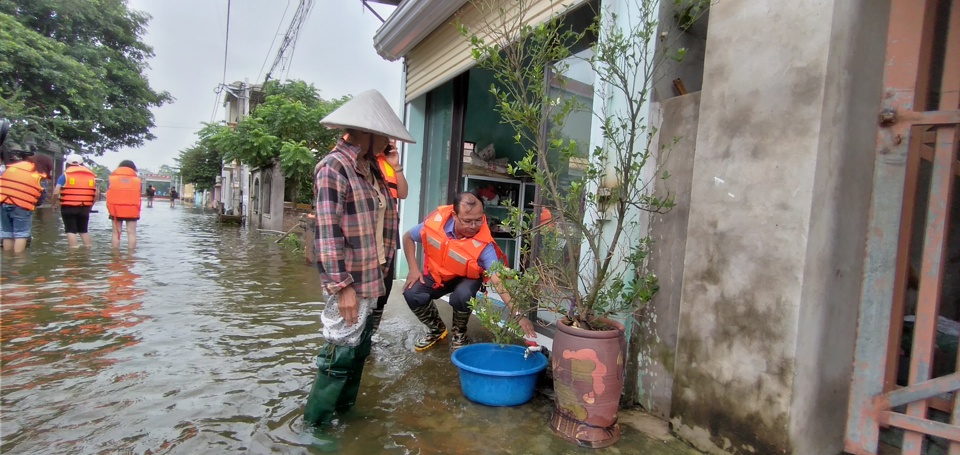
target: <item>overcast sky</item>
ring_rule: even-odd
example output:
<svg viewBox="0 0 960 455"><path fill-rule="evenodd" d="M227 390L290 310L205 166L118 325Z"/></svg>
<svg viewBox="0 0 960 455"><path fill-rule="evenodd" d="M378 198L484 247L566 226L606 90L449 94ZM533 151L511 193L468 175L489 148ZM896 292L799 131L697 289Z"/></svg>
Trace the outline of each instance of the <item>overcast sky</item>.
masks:
<svg viewBox="0 0 960 455"><path fill-rule="evenodd" d="M124 159L134 160L138 167L156 171L163 164L174 166L180 151L194 144L201 122L224 120L224 107L219 104L214 118L215 90L224 78L229 83L246 79L253 83L261 82L275 59L279 45L300 0L233 0L230 6L229 39L224 77L224 56L227 20L227 0L129 0L129 7L152 15L143 40L155 50L146 73L153 89L169 91L176 100L153 110L156 126L152 131L156 138L140 147L108 153L94 160L112 170ZM301 31L288 68L279 79L300 79L317 86L323 98L334 98L374 88L379 90L399 113L401 105L402 63L383 60L373 48L373 36L382 23L357 0L315 0L315 4ZM370 4L385 18L394 10L391 6ZM278 79L279 74L273 74L270 79Z"/></svg>

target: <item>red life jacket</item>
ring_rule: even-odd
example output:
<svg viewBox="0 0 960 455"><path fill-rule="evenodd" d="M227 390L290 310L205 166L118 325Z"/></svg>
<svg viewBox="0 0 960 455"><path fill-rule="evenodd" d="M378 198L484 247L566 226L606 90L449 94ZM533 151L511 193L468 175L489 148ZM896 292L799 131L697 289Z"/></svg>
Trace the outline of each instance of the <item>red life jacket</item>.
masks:
<svg viewBox="0 0 960 455"><path fill-rule="evenodd" d="M484 277L484 270L478 263L480 255L487 245L492 243L497 253L498 259L507 265L506 258L495 242L487 225L485 215L480 231L474 237L462 239L452 239L447 236L444 227L453 215L453 205L448 205L440 207L425 219L421 233L421 239L425 255L425 262L424 273L430 275L438 286L447 281L460 277L475 279Z"/></svg>
<svg viewBox="0 0 960 455"><path fill-rule="evenodd" d="M36 167L32 162L20 161L8 166L0 178L0 203L8 203L32 211L34 210L43 190L40 183L43 178L41 174L36 172Z"/></svg>
<svg viewBox="0 0 960 455"><path fill-rule="evenodd" d="M89 169L81 165L74 165L64 169L65 182L60 191L60 201L63 206L91 206L95 203L96 185L96 175Z"/></svg>
<svg viewBox="0 0 960 455"><path fill-rule="evenodd" d="M388 189L395 199L399 199L398 194L398 181L396 173L392 166L388 164L384 155L378 155L378 164L387 184Z"/></svg>
<svg viewBox="0 0 960 455"><path fill-rule="evenodd" d="M120 167L111 174L109 178L109 185L106 195L107 208L110 215L117 219L137 219L140 217L141 203L141 181L135 170L125 167Z"/></svg>

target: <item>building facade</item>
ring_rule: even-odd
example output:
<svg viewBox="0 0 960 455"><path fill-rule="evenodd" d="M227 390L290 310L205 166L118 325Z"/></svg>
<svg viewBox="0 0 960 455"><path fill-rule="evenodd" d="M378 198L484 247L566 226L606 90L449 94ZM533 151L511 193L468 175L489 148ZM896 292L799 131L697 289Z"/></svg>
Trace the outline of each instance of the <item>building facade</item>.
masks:
<svg viewBox="0 0 960 455"><path fill-rule="evenodd" d="M938 319L958 320L960 271L957 130L960 119L960 2L953 0L808 0L788 2L769 0L725 0L711 3L708 14L690 28L677 29L675 2L662 2L657 54L665 54L667 45L687 48L686 59L661 66L646 114L664 144L677 139L668 156L657 157L672 177L653 191L675 193L677 205L669 214L649 217L650 232L657 242L652 262L662 284L659 294L632 328L628 396L653 413L673 421L676 432L708 453L876 454L880 427L908 429L903 445L908 453L917 453L924 433L960 442L960 427L924 421L933 396L960 390L955 364L930 385ZM460 35L455 24L482 21L484 13L472 2L457 0L403 1L373 38L382 57L405 62L405 119L417 143L405 146L404 162L411 195L401 210L401 230L407 230L461 189L488 185L524 204L525 184L505 176L498 164L519 159L509 131L500 124L488 92L493 76L474 65L468 40ZM635 2L626 0L568 1L532 1L527 17L532 24L562 13L571 20L614 12L621 21L639 20ZM599 106L619 101L592 96L603 88L573 60L570 73L585 100ZM585 118L571 134L597 147L600 125ZM904 358L899 342L913 316L913 354ZM493 150L478 164L469 150ZM896 365L909 364L909 378L898 378ZM909 404L905 413L893 412L891 403ZM913 268L920 283L911 288Z"/></svg>

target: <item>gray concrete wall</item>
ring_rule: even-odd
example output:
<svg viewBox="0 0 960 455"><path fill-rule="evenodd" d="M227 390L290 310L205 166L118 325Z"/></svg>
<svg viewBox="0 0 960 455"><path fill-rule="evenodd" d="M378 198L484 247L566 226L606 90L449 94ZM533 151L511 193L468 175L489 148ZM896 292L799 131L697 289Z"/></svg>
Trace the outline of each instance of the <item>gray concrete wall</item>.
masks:
<svg viewBox="0 0 960 455"><path fill-rule="evenodd" d="M660 291L641 313L638 328L633 331L638 339L635 352L638 352L639 372L635 397L647 411L665 418L670 416L673 376L681 298L688 219L700 104L700 92L671 98L659 105L662 121L659 133L659 144L665 151L658 156L658 167L661 172L669 172L670 178L658 184L656 194L661 197L674 196L676 205L669 213L651 215L651 237L654 241L650 257L651 271L659 277Z"/></svg>
<svg viewBox="0 0 960 455"><path fill-rule="evenodd" d="M851 52L875 31L873 19L859 25L860 13L874 19L865 1L827 0L726 0L714 3L711 10L689 216L673 396L673 418L679 432L706 451L734 453L820 453L839 444L849 378L857 297L872 161L867 119L850 117L872 111L868 121L875 121L879 86L869 85L878 67L857 65L872 63L876 46L883 46L883 35L860 56Z"/></svg>
<svg viewBox="0 0 960 455"><path fill-rule="evenodd" d="M267 229L277 231L283 231L285 181L281 166L278 164L265 169L265 172L269 172L272 176L272 188L270 196L271 202L271 213L263 215L263 229Z"/></svg>
<svg viewBox="0 0 960 455"><path fill-rule="evenodd" d="M831 454L841 452L846 420L853 360L869 210L876 156L877 116L880 106L889 4L882 6L871 0L837 0L833 6L833 24L826 70L819 144L814 178L812 206L801 297L794 386L789 432L796 454Z"/></svg>

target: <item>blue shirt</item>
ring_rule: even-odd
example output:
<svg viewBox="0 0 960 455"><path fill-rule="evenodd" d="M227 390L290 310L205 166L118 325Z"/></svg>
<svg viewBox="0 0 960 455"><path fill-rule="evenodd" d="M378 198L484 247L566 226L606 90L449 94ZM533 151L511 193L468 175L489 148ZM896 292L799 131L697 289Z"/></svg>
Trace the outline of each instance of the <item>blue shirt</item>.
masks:
<svg viewBox="0 0 960 455"><path fill-rule="evenodd" d="M56 183L56 185L61 186L61 187L65 185L66 181L66 179L65 174L61 174L58 179Z"/></svg>
<svg viewBox="0 0 960 455"><path fill-rule="evenodd" d="M478 259L479 266L485 270L490 270L490 267L495 263L499 262L493 243L489 243L482 251ZM422 241L421 232L423 227L423 223L421 223L409 230L409 233L415 243L421 243ZM454 232L454 222L453 218L450 218L444 227L444 231L449 239L456 239Z"/></svg>

